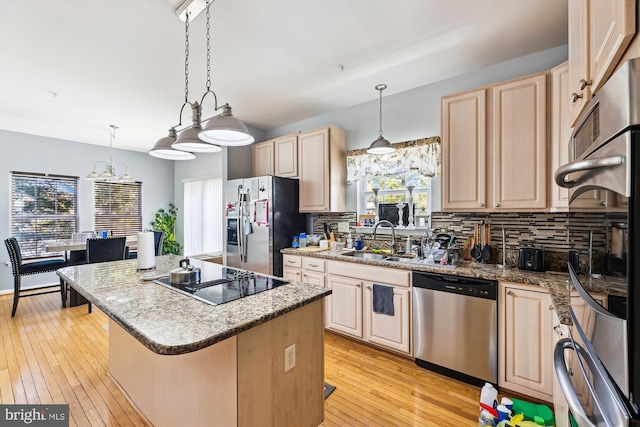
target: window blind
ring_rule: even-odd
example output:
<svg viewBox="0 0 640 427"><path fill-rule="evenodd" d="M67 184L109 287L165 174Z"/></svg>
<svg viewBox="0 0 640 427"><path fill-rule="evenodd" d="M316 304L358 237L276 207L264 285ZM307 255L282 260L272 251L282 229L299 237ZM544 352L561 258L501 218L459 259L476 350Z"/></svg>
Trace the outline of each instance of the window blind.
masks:
<svg viewBox="0 0 640 427"><path fill-rule="evenodd" d="M112 232L112 236L126 236L135 234L142 231L142 204L141 200L142 182L128 183L120 183L101 181L94 181L94 222L96 231L109 230Z"/></svg>
<svg viewBox="0 0 640 427"><path fill-rule="evenodd" d="M77 231L78 223L78 212L77 199L78 177L19 172L11 172L12 179L11 216L11 235L16 238L20 246L22 255L24 259L52 256L52 254L44 251L48 240L70 239L72 233Z"/></svg>
<svg viewBox="0 0 640 427"><path fill-rule="evenodd" d="M222 232L223 228L222 207L223 200L222 191L222 178L216 178L203 180L184 182L184 210L185 214L184 229L184 255L189 256L203 254L213 254L222 252L223 238Z"/></svg>

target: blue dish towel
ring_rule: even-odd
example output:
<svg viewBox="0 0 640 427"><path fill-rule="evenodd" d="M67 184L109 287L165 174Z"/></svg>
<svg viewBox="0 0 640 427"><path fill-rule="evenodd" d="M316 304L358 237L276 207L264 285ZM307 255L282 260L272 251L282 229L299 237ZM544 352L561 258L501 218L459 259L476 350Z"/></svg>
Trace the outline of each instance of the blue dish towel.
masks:
<svg viewBox="0 0 640 427"><path fill-rule="evenodd" d="M373 312L378 313L394 316L393 291L393 287L373 284Z"/></svg>

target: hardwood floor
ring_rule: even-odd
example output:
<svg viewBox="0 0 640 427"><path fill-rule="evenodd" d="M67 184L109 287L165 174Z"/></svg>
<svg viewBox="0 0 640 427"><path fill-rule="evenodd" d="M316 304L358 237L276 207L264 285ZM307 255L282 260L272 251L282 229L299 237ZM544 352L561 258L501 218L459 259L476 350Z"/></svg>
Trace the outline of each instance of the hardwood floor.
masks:
<svg viewBox="0 0 640 427"><path fill-rule="evenodd" d="M108 374L108 353L107 316L94 307L92 314L88 314L86 306L61 309L59 293L21 299L15 318L10 318L12 295L0 296L0 404L39 403L69 403L71 426L144 426L149 424L135 409ZM410 360L360 344L331 333L325 333L325 380L337 388L325 402L325 416L324 427L343 426L477 426L479 389L417 367Z"/></svg>

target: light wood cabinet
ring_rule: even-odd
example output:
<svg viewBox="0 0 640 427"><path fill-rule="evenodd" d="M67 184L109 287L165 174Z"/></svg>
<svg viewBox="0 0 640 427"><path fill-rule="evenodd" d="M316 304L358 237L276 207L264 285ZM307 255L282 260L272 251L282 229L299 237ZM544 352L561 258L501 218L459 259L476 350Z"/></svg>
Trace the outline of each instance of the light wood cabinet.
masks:
<svg viewBox="0 0 640 427"><path fill-rule="evenodd" d="M570 125L571 117L571 104L569 96L570 92L569 65L568 61L559 65L551 70L551 148L550 152L551 160L551 169L549 175L551 177L550 186L550 203L552 211L563 210L568 210L569 196L568 188L561 187L556 184L554 178L555 171L561 166L569 163L570 138L572 129Z"/></svg>
<svg viewBox="0 0 640 427"><path fill-rule="evenodd" d="M546 156L547 128L547 94L547 73L541 73L492 86L493 103L492 149L493 157L493 206L494 210L532 208L546 208L547 169Z"/></svg>
<svg viewBox="0 0 640 427"><path fill-rule="evenodd" d="M343 212L345 207L346 163L344 130L333 126L321 128L298 134L298 169L300 180L300 188L299 207L301 212Z"/></svg>
<svg viewBox="0 0 640 427"><path fill-rule="evenodd" d="M487 151L486 130L486 89L481 89L442 98L442 152L443 160L442 167L443 205L443 210L470 209L481 209L486 207L486 178L487 174L486 155Z"/></svg>
<svg viewBox="0 0 640 427"><path fill-rule="evenodd" d="M500 282L499 301L500 306L499 325L499 366L498 385L507 389L551 402L553 391L552 309L550 296L545 288L522 285L505 282Z"/></svg>
<svg viewBox="0 0 640 427"><path fill-rule="evenodd" d="M275 175L283 177L298 177L298 140L297 135L289 135L273 141L274 145L274 157Z"/></svg>
<svg viewBox="0 0 640 427"><path fill-rule="evenodd" d="M334 261L328 261L327 270L327 284L334 292L326 298L327 313L326 328L361 340L379 346L405 354L410 356L410 336L411 320L410 311L410 272L406 270L401 270ZM374 283L393 287L393 300L394 312L393 316L373 312L373 287Z"/></svg>
<svg viewBox="0 0 640 427"><path fill-rule="evenodd" d="M341 332L357 338L363 338L362 323L362 289L363 285L362 281L358 279L340 276L334 276L330 274L328 277L328 286L332 291L332 293L326 302L327 313L326 320L326 328Z"/></svg>
<svg viewBox="0 0 640 427"><path fill-rule="evenodd" d="M309 257L302 257L302 281L305 283L326 287L325 260Z"/></svg>
<svg viewBox="0 0 640 427"><path fill-rule="evenodd" d="M592 94L597 92L607 80L628 46L636 31L636 0L571 0L569 4L569 20L568 25L570 77L571 87L571 127L575 125L584 108L591 98Z"/></svg>
<svg viewBox="0 0 640 427"><path fill-rule="evenodd" d="M274 175L275 170L274 163L274 141L266 141L252 145L252 176Z"/></svg>
<svg viewBox="0 0 640 427"><path fill-rule="evenodd" d="M364 339L369 342L406 353L410 352L410 336L409 334L410 324L409 298L410 290L397 287L393 288L393 297L394 315L392 316L373 312L373 282L365 282L364 297L363 303L364 307L365 334Z"/></svg>
<svg viewBox="0 0 640 427"><path fill-rule="evenodd" d="M547 140L548 136L547 117L547 73L538 73L476 90L442 97L443 171L443 209L453 211L500 211L541 210L547 208Z"/></svg>
<svg viewBox="0 0 640 427"><path fill-rule="evenodd" d="M283 278L289 280L301 282L302 280L302 274L301 270L296 268L284 266L283 269Z"/></svg>

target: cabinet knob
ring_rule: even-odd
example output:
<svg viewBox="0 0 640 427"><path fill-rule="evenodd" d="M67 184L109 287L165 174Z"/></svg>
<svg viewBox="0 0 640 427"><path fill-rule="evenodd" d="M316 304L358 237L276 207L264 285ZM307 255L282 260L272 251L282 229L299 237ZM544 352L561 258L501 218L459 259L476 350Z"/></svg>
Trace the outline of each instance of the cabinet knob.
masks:
<svg viewBox="0 0 640 427"><path fill-rule="evenodd" d="M607 205L607 202L605 201L603 201L599 204L604 207L608 206Z"/></svg>
<svg viewBox="0 0 640 427"><path fill-rule="evenodd" d="M555 308L551 305L549 305L548 309L551 311L555 310L553 309Z"/></svg>
<svg viewBox="0 0 640 427"><path fill-rule="evenodd" d="M355 286L359 288L361 287L361 284L359 283Z"/></svg>
<svg viewBox="0 0 640 427"><path fill-rule="evenodd" d="M584 96L581 94L572 93L571 96L571 102L574 103L578 101L578 99L582 98Z"/></svg>
<svg viewBox="0 0 640 427"><path fill-rule="evenodd" d="M479 207L484 207L485 206L484 203L479 203Z"/></svg>
<svg viewBox="0 0 640 427"><path fill-rule="evenodd" d="M500 203L495 203L495 207L500 207Z"/></svg>
<svg viewBox="0 0 640 427"><path fill-rule="evenodd" d="M370 286L365 287L370 290L373 288Z"/></svg>
<svg viewBox="0 0 640 427"><path fill-rule="evenodd" d="M558 335L563 336L563 334L559 325L554 326L554 330Z"/></svg>
<svg viewBox="0 0 640 427"><path fill-rule="evenodd" d="M508 294L506 295L512 296L516 295L511 291L509 289L506 293Z"/></svg>
<svg viewBox="0 0 640 427"><path fill-rule="evenodd" d="M569 371L568 372L570 376L573 376L574 375L574 371L573 368L569 368Z"/></svg>
<svg viewBox="0 0 640 427"><path fill-rule="evenodd" d="M581 79L578 86L581 91L585 89L586 87L591 85L592 83L592 81L591 80L587 82L585 79Z"/></svg>

